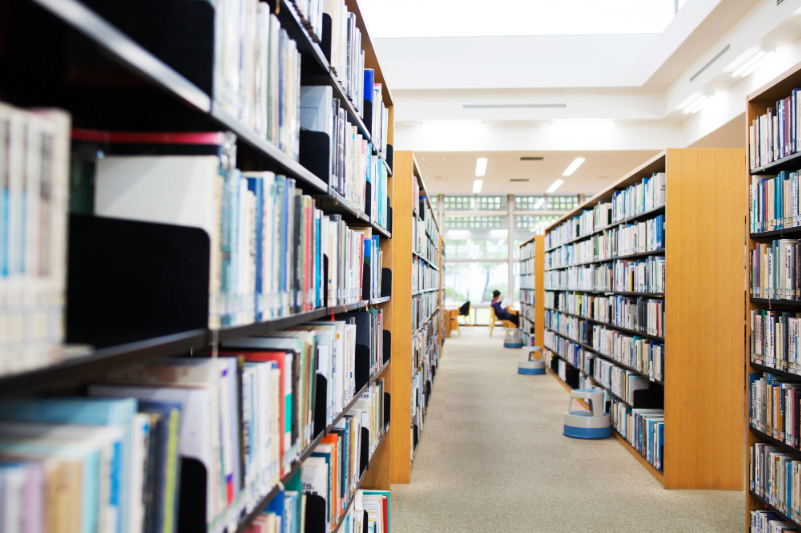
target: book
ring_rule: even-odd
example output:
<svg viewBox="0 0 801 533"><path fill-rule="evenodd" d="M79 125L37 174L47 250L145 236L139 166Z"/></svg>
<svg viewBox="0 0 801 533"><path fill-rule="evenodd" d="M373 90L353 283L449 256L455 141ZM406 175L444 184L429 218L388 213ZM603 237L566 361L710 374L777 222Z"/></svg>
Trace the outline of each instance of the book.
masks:
<svg viewBox="0 0 801 533"><path fill-rule="evenodd" d="M22 372L56 363L64 358L63 344L65 335L64 312L66 291L67 231L67 205L69 173L69 139L70 117L64 112L56 110L27 111L0 102L0 159L7 163L7 173L0 185L0 215L4 221L0 236L0 375Z"/></svg>

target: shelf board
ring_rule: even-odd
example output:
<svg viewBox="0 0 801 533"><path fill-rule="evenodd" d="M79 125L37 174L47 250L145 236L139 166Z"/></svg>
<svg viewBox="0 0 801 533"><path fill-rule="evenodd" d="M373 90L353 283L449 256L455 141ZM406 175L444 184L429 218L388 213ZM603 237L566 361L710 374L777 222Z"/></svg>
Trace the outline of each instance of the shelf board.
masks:
<svg viewBox="0 0 801 533"><path fill-rule="evenodd" d="M582 347L584 350L589 351L598 356L614 364L639 375L647 379L651 382L664 386L664 382L651 377L645 373L633 367L629 366L614 359L610 356L601 353L590 346L569 337L555 330L546 327L545 329L561 337ZM554 352L555 356L560 354Z"/></svg>
<svg viewBox="0 0 801 533"><path fill-rule="evenodd" d="M385 303L391 301L391 296L384 296L386 297L375 298L370 300L370 305L377 305Z"/></svg>
<svg viewBox="0 0 801 533"><path fill-rule="evenodd" d="M414 256L422 260L428 264L431 268L439 272L440 268L433 263L428 259L418 254L417 252L413 250L412 253Z"/></svg>
<svg viewBox="0 0 801 533"><path fill-rule="evenodd" d="M795 300L773 299L764 298L750 297L750 302L752 303L768 305L776 305L790 307L801 307L801 300Z"/></svg>
<svg viewBox="0 0 801 533"><path fill-rule="evenodd" d="M88 355L67 359L53 365L33 370L0 377L0 395L28 394L35 391L56 387L80 384L101 376L108 371L117 369L121 366L139 363L157 358L181 355L195 349L202 350L206 346L207 330L199 329L95 350Z"/></svg>
<svg viewBox="0 0 801 533"><path fill-rule="evenodd" d="M752 498L761 505L767 510L774 513L778 515L782 520L787 521L797 526L801 527L801 523L792 519L766 501L765 499L757 494L752 490L748 490Z"/></svg>
<svg viewBox="0 0 801 533"><path fill-rule="evenodd" d="M645 257L655 255L664 255L666 249L662 248L656 250L612 257L613 258L602 259L578 263L564 266L554 267L544 270L547 271L561 270L577 266L584 266L593 264L597 264L616 261L617 260L621 260Z"/></svg>
<svg viewBox="0 0 801 533"><path fill-rule="evenodd" d="M547 287L543 290L551 292L578 292L592 294L618 295L635 296L640 296L656 298L665 298L665 293L637 292L603 290L605 291L578 289L564 289L566 288L553 289Z"/></svg>
<svg viewBox="0 0 801 533"><path fill-rule="evenodd" d="M796 236L801 234L801 226L795 226L786 228L767 231L758 232L754 232L750 233L750 239L771 239L775 237Z"/></svg>
<svg viewBox="0 0 801 533"><path fill-rule="evenodd" d="M545 307L546 312L547 311L557 312L565 315L608 327L638 336L644 337L663 342L665 341L664 336L658 336L619 326L609 323L600 321L587 317L570 313L557 309Z"/></svg>
<svg viewBox="0 0 801 533"><path fill-rule="evenodd" d="M613 435L624 447L631 454L659 481L664 486L664 473L647 461L647 459L639 452L612 426L612 431Z"/></svg>
<svg viewBox="0 0 801 533"><path fill-rule="evenodd" d="M786 371L777 369L764 365L751 361L750 364L751 368L762 372L766 372L770 373L787 378L789 378L797 381L801 381L801 375Z"/></svg>
<svg viewBox="0 0 801 533"><path fill-rule="evenodd" d="M775 445L780 446L789 452L796 453L801 453L801 449L795 447L771 436L757 429L749 423L748 427L752 433L761 439Z"/></svg>
<svg viewBox="0 0 801 533"><path fill-rule="evenodd" d="M309 194L328 193L328 185L315 175L282 151L275 145L244 124L237 118L221 107L212 102L211 111L211 116L221 126L235 133L238 139L244 141L257 151L271 159L280 169L299 181L301 187L307 187L311 190L304 191Z"/></svg>
<svg viewBox="0 0 801 533"><path fill-rule="evenodd" d="M425 289L417 291L412 291L412 296L415 296L431 292L434 292L440 289L436 288L433 288L431 289Z"/></svg>
<svg viewBox="0 0 801 533"><path fill-rule="evenodd" d="M759 167L750 170L750 175L768 175L777 174L782 171L793 171L801 169L801 151L786 157Z"/></svg>
<svg viewBox="0 0 801 533"><path fill-rule="evenodd" d="M666 205L660 206L644 212L611 224L582 236L576 237L563 243L550 248L545 249L545 252L553 251L562 246L586 239L595 235L601 233L614 227L645 218L651 215L657 214L665 211Z"/></svg>

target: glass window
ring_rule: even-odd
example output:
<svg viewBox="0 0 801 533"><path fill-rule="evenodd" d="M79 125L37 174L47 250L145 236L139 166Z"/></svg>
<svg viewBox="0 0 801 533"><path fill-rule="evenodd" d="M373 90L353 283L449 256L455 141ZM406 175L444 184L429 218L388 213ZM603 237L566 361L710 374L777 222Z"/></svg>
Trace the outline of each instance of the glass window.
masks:
<svg viewBox="0 0 801 533"><path fill-rule="evenodd" d="M446 211L455 210L474 210L473 196L458 196L446 195L444 198L444 208Z"/></svg>
<svg viewBox="0 0 801 533"><path fill-rule="evenodd" d="M477 210L507 210L507 196L477 196L475 204Z"/></svg>
<svg viewBox="0 0 801 533"><path fill-rule="evenodd" d="M578 195L572 195L570 196L546 196L546 208L549 210L572 210L578 206Z"/></svg>
<svg viewBox="0 0 801 533"><path fill-rule="evenodd" d="M515 210L538 210L545 209L545 197L541 195L537 195L535 196L515 196Z"/></svg>
<svg viewBox="0 0 801 533"><path fill-rule="evenodd" d="M558 215L515 215L515 226L516 234L519 232L523 233L527 232L537 234L544 234L544 229L561 217Z"/></svg>
<svg viewBox="0 0 801 533"><path fill-rule="evenodd" d="M442 282L445 289L445 304L460 305L469 300L472 305L489 304L492 299L492 291L499 290L505 298L508 288L508 263L472 262L449 263Z"/></svg>
<svg viewBox="0 0 801 533"><path fill-rule="evenodd" d="M508 258L508 216L451 216L445 217L445 230L444 239L446 256L450 259L479 259L483 258L504 259Z"/></svg>
<svg viewBox="0 0 801 533"><path fill-rule="evenodd" d="M438 195L429 195L429 200L431 204L432 209L435 211L437 210L438 200Z"/></svg>

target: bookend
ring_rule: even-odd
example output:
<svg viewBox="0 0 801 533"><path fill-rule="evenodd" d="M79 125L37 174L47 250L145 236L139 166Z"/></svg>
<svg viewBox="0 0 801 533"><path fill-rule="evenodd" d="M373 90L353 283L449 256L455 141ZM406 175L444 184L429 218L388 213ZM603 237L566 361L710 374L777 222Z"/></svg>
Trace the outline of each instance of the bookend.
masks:
<svg viewBox="0 0 801 533"><path fill-rule="evenodd" d="M372 185L370 181L365 181L365 206L364 211L368 218L372 221L371 215L372 211Z"/></svg>
<svg viewBox="0 0 801 533"><path fill-rule="evenodd" d="M355 376L354 374L355 388L357 391L362 389L370 380L370 351L369 346L356 343L355 364Z"/></svg>
<svg viewBox="0 0 801 533"><path fill-rule="evenodd" d="M311 131L301 128L299 140L299 163L313 174L330 186L331 163L330 158L330 138L328 134L323 132Z"/></svg>
<svg viewBox="0 0 801 533"><path fill-rule="evenodd" d="M367 510L363 511L363 518L362 522L363 524L362 533L369 533L368 519L368 515Z"/></svg>
<svg viewBox="0 0 801 533"><path fill-rule="evenodd" d="M387 392L384 392L384 412L383 417L384 427L388 426L390 422L391 406L391 394Z"/></svg>
<svg viewBox="0 0 801 533"><path fill-rule="evenodd" d="M361 300L371 300L371 292L372 288L370 284L371 278L372 280L371 273L372 269L370 264L364 263L362 269L362 289Z"/></svg>
<svg viewBox="0 0 801 533"><path fill-rule="evenodd" d="M571 366L566 366L565 373L566 378L565 382L573 389L579 388L579 371L575 368Z"/></svg>
<svg viewBox="0 0 801 533"><path fill-rule="evenodd" d="M305 520L304 533L326 533L326 523L327 507L326 500L322 497L316 494L306 494Z"/></svg>
<svg viewBox="0 0 801 533"><path fill-rule="evenodd" d="M416 451L419 441L419 429L417 424L413 424L413 440L412 445L413 443L412 449Z"/></svg>
<svg viewBox="0 0 801 533"><path fill-rule="evenodd" d="M177 531L184 533L206 533L207 529L206 520L206 507L207 497L206 493L207 483L207 472L205 466L197 459L182 457L180 469L180 483L177 525Z"/></svg>
<svg viewBox="0 0 801 533"><path fill-rule="evenodd" d="M425 408L428 409L429 401L430 401L431 389L431 381L427 380L425 385L424 388Z"/></svg>
<svg viewBox="0 0 801 533"><path fill-rule="evenodd" d="M208 2L188 2L184 0L140 0L136 2L109 2L105 0L82 0L85 4L190 81L208 95L213 96L215 13L213 4Z"/></svg>
<svg viewBox="0 0 801 533"><path fill-rule="evenodd" d="M321 50L329 65L331 64L332 29L332 20L330 15L323 13L322 22L322 36L320 44Z"/></svg>
<svg viewBox="0 0 801 533"><path fill-rule="evenodd" d="M329 263L329 259L327 254L323 254L323 260L322 264L323 272L323 279L327 280L328 278ZM328 295L329 291L327 290L323 290L323 298L322 307L329 307Z"/></svg>
<svg viewBox="0 0 801 533"><path fill-rule="evenodd" d="M391 339L391 330L383 330L382 341L382 357L381 366L385 365L391 356L391 348L392 344Z"/></svg>
<svg viewBox="0 0 801 533"><path fill-rule="evenodd" d="M393 211L391 206L389 202L389 198L388 196L387 203L388 207L387 216L387 229L390 234L392 233L393 229Z"/></svg>
<svg viewBox="0 0 801 533"><path fill-rule="evenodd" d="M370 459L369 455L370 451L370 433L369 429L362 427L361 430L361 439L360 443L361 447L360 454L360 477L363 477L367 469L368 464Z"/></svg>
<svg viewBox="0 0 801 533"><path fill-rule="evenodd" d="M382 280L381 284L382 286L381 293L381 297L391 297L392 289L392 270L383 266L382 271Z"/></svg>
<svg viewBox="0 0 801 533"><path fill-rule="evenodd" d="M393 162L393 158L394 150L392 145L391 144L387 144L386 154L386 161L387 165L392 173L394 173L393 170L394 167Z"/></svg>
<svg viewBox="0 0 801 533"><path fill-rule="evenodd" d="M560 359L556 357L552 357L550 363L550 368L558 377L559 360Z"/></svg>
<svg viewBox="0 0 801 533"><path fill-rule="evenodd" d="M314 418L314 424L313 439L315 438L325 430L327 422L327 408L326 403L328 383L326 378L321 374L317 372L315 379L315 385Z"/></svg>
<svg viewBox="0 0 801 533"><path fill-rule="evenodd" d="M363 99L363 115L362 119L365 126L369 132L372 140L374 134L372 130L373 120L373 101L371 100ZM374 147L375 151L378 152L378 147Z"/></svg>
<svg viewBox="0 0 801 533"><path fill-rule="evenodd" d="M201 229L172 225L71 214L69 222L69 240L66 324L67 342L93 345L99 348L143 340L208 327L209 307L209 267L210 241L207 233Z"/></svg>
<svg viewBox="0 0 801 533"><path fill-rule="evenodd" d="M632 407L639 409L664 409L664 390L654 387L652 383L650 388L633 391L633 398Z"/></svg>

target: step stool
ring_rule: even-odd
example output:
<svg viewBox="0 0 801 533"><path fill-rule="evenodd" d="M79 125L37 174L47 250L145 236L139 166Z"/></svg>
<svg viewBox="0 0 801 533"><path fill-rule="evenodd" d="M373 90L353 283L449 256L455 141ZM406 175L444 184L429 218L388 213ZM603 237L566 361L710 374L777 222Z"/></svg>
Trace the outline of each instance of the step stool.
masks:
<svg viewBox="0 0 801 533"><path fill-rule="evenodd" d="M519 328L505 328L505 333L504 348L522 348L523 346Z"/></svg>
<svg viewBox="0 0 801 533"><path fill-rule="evenodd" d="M544 361L542 357L542 347L532 347L530 351L527 359L520 359L518 367L518 373L528 375L541 375L546 373Z"/></svg>
<svg viewBox="0 0 801 533"><path fill-rule="evenodd" d="M564 423L564 435L569 437L585 439L600 439L612 437L610 415L604 412L605 408L604 394L603 390L587 389L573 389L570 394L568 410L565 414ZM574 399L585 400L589 405L591 411L579 410L573 411L572 408Z"/></svg>

